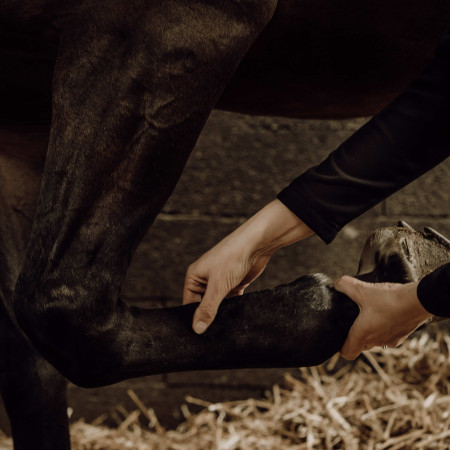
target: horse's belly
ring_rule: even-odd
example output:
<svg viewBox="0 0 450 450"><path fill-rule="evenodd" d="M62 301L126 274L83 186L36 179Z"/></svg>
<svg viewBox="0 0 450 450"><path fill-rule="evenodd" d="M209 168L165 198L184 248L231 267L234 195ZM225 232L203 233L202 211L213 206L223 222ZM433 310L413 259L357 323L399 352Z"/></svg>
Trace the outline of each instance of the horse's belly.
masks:
<svg viewBox="0 0 450 450"><path fill-rule="evenodd" d="M438 0L425 0L414 2L407 0L379 0L374 2L323 0L280 0L273 20L247 54L218 104L220 108L258 114L271 114L305 118L339 118L374 114L410 84L421 72L433 55L433 51L446 25L450 23L450 2Z"/></svg>
<svg viewBox="0 0 450 450"><path fill-rule="evenodd" d="M406 87L420 73L431 58L437 42L450 18L450 2L446 0L423 0L412 2L408 0L381 0L366 2L359 0L280 0L274 18L249 51L217 104L217 108L253 114L276 115L304 118L342 118L374 114ZM36 123L49 122L51 115L51 81L58 37L50 25L59 12L45 15L39 30L29 30L22 24L23 34L18 34L16 24L0 21L0 57L4 63L0 73L0 122L21 122ZM40 0L29 4L45 3L49 0Z"/></svg>

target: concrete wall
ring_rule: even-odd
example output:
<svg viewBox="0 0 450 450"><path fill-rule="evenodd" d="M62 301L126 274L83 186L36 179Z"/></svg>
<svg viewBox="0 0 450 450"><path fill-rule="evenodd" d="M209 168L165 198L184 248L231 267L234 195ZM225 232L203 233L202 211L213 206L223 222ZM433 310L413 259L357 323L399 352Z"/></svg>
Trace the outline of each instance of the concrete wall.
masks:
<svg viewBox="0 0 450 450"><path fill-rule="evenodd" d="M214 111L200 138L174 194L137 251L128 273L123 292L124 298L134 304L157 307L180 304L185 271L188 265L248 217L274 198L276 194L294 178L312 165L319 163L330 152L364 123L364 119L344 121L304 121L246 116ZM443 234L450 235L449 194L450 160L435 169L345 227L332 244L326 246L316 237L279 251L252 289L261 289L292 280L305 273L324 272L332 277L355 273L361 249L368 234L378 227L395 224L401 218L416 227L431 225ZM69 387L69 400L76 417L85 417L89 420L120 403L131 410L133 406L126 393L126 389L132 388L146 405L154 408L164 425L175 425L181 418L179 406L187 394L212 401L237 399L260 395L275 382L281 382L284 370L246 370L236 371L197 372L148 377L121 383L111 387L89 390Z"/></svg>

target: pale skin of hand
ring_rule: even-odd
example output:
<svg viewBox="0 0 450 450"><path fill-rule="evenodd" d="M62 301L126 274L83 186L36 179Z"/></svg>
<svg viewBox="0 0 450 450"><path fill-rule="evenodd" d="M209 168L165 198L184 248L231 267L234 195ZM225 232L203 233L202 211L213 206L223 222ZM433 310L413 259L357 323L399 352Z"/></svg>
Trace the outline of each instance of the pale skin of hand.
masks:
<svg viewBox="0 0 450 450"><path fill-rule="evenodd" d="M193 319L193 330L199 334L204 333L213 321L222 300L227 296L242 295L246 287L260 275L265 268L273 252L280 248L292 244L315 233L278 200L274 200L266 206L233 232L189 266L186 274L183 295L183 304L200 302Z"/></svg>
<svg viewBox="0 0 450 450"><path fill-rule="evenodd" d="M417 296L418 281L405 284L383 283L368 283L349 276L344 276L335 281L334 287L347 295L359 305L360 313L352 326L348 336L340 352L343 357L349 360L355 359L362 351L370 349L375 346L384 346L395 347L401 344L412 332L433 316L423 308Z"/></svg>

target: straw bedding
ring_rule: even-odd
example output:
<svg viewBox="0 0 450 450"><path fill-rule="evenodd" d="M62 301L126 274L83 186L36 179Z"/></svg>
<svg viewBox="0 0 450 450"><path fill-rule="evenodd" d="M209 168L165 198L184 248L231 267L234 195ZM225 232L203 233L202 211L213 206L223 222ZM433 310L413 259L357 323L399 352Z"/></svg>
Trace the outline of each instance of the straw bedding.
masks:
<svg viewBox="0 0 450 450"><path fill-rule="evenodd" d="M78 450L171 449L176 450L299 449L391 449L450 449L450 395L448 383L450 372L450 337L438 331L434 337L424 333L409 340L399 348L367 352L355 362L342 365L337 356L322 366L299 370L294 376L285 375L285 387L274 386L264 399L253 399L213 404L189 397L181 408L186 420L175 430L165 430L159 423L153 411L144 406L131 390L129 394L136 405L136 410L129 412L119 407L112 413L119 423L117 430L101 426L102 417L94 424L78 422L71 427L73 449ZM203 410L194 414L190 412L191 405L201 405ZM0 449L8 449L8 441L0 438Z"/></svg>

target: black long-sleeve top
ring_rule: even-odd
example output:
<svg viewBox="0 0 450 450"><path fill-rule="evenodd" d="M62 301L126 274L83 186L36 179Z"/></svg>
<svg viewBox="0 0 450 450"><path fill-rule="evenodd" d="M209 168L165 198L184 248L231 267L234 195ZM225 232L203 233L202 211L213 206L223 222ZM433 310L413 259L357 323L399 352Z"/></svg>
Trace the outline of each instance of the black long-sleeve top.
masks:
<svg viewBox="0 0 450 450"><path fill-rule="evenodd" d="M278 194L278 198L328 244L344 225L441 162L450 155L450 25L443 36L436 50L434 59L419 78L402 94L334 151L319 165L310 169L296 179L286 188ZM419 283L418 292L419 299L427 311L437 316L450 317L450 262L428 275Z"/></svg>

